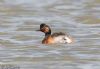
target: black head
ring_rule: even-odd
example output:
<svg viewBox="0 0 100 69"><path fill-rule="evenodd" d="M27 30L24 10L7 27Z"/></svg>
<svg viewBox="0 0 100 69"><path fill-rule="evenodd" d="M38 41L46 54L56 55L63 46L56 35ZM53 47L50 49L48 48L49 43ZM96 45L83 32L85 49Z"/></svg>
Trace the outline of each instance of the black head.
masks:
<svg viewBox="0 0 100 69"><path fill-rule="evenodd" d="M41 24L40 25L40 29L42 29L42 28L47 26L47 25L43 23Z"/></svg>
<svg viewBox="0 0 100 69"><path fill-rule="evenodd" d="M51 34L51 30L49 26L43 23L41 24L40 25L40 30L37 30L43 32L46 34L44 35L50 35Z"/></svg>

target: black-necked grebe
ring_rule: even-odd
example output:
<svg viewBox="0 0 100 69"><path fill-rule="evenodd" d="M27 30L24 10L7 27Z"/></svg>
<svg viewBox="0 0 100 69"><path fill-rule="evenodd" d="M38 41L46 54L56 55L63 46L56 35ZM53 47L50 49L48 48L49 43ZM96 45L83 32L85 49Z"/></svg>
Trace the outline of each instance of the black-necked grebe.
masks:
<svg viewBox="0 0 100 69"><path fill-rule="evenodd" d="M45 33L45 37L42 41L43 44L47 44L60 43L72 43L73 42L72 38L67 35L64 33L60 32L51 34L51 30L49 26L43 23L43 24L40 25L40 30L37 30Z"/></svg>

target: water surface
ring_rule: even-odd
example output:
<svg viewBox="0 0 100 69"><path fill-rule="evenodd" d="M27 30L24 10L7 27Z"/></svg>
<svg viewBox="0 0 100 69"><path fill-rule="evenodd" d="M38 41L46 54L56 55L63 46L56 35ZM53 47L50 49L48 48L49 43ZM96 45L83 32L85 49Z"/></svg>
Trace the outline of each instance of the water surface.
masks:
<svg viewBox="0 0 100 69"><path fill-rule="evenodd" d="M22 69L69 69L100 69L100 1L98 0L0 0L0 64L13 64L17 65ZM39 27L39 26L41 23L45 23L49 25L52 29L52 32L57 32L61 31L66 33L70 35L74 38L75 42L71 44L57 44L47 45L41 44L41 41L45 35L41 32L34 31L40 28Z"/></svg>

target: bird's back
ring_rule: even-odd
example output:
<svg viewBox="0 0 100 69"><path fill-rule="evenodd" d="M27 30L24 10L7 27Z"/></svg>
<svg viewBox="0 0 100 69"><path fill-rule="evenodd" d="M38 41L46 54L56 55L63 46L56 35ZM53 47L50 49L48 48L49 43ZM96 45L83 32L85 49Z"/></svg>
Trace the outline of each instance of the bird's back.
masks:
<svg viewBox="0 0 100 69"><path fill-rule="evenodd" d="M62 36L67 35L65 33L61 32L58 32L54 33L50 36L55 37L61 36L64 35Z"/></svg>

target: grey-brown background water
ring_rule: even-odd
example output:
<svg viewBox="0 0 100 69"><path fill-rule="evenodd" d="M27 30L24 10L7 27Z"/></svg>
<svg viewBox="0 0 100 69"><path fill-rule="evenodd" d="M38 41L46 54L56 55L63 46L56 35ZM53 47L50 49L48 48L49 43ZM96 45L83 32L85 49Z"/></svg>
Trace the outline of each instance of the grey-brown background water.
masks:
<svg viewBox="0 0 100 69"><path fill-rule="evenodd" d="M21 67L21 69L68 69L100 69L100 0L0 0L0 64L13 64L17 65ZM51 26L53 32L58 31L58 32L61 31L65 32L71 35L75 40L76 41L72 44L61 44L45 45L41 44L41 42L42 38L43 40L44 34L40 32L36 32L35 30L39 29L39 25L42 23L45 23Z"/></svg>

